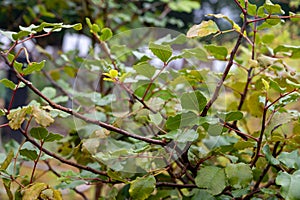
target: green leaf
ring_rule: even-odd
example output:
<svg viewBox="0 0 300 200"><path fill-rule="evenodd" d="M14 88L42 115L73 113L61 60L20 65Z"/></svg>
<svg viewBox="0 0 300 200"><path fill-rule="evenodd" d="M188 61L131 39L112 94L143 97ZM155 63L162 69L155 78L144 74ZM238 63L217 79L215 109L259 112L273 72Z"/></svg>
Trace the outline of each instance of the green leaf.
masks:
<svg viewBox="0 0 300 200"><path fill-rule="evenodd" d="M33 116L35 117L35 121L39 124L45 127L46 127L53 123L54 121L55 120L51 117L50 113L49 113L44 110L43 110L36 106L34 106L33 109Z"/></svg>
<svg viewBox="0 0 300 200"><path fill-rule="evenodd" d="M221 193L224 189L226 186L226 182L224 169L218 167L212 166L207 166L203 168L202 168L199 170L195 179L195 181L196 185L200 188L206 189L209 193L213 195L217 195Z"/></svg>
<svg viewBox="0 0 300 200"><path fill-rule="evenodd" d="M291 16L291 18L290 18L292 22L296 22L300 21L300 14L296 14L292 12L289 12L289 16Z"/></svg>
<svg viewBox="0 0 300 200"><path fill-rule="evenodd" d="M121 172L112 171L110 168L107 172L107 174L111 179L119 181L126 183L128 183L128 181L124 178L122 176Z"/></svg>
<svg viewBox="0 0 300 200"><path fill-rule="evenodd" d="M200 3L195 1L186 0L182 0L180 1L169 1L168 6L169 6L171 10L179 12L185 12L189 13L192 12L193 9L199 9L200 7Z"/></svg>
<svg viewBox="0 0 300 200"><path fill-rule="evenodd" d="M35 160L38 158L38 153L34 150L24 149L22 149L19 151L20 155L21 155L29 159L34 161Z"/></svg>
<svg viewBox="0 0 300 200"><path fill-rule="evenodd" d="M167 119L166 123L166 127L170 130L175 130L184 127L193 125L197 123L198 119L197 115L196 114L192 112L187 112L189 113L185 113L179 114L175 116L171 116Z"/></svg>
<svg viewBox="0 0 300 200"><path fill-rule="evenodd" d="M291 175L286 172L279 172L277 177L276 178L276 184L281 186L280 190L280 194L287 200L299 200L300 196L300 192L299 188L300 182L300 170L297 170Z"/></svg>
<svg viewBox="0 0 300 200"><path fill-rule="evenodd" d="M280 20L279 16L275 16L277 15L273 16L275 15L271 16L270 18L266 19L266 23L267 23L273 26L279 24L281 22L281 18Z"/></svg>
<svg viewBox="0 0 300 200"><path fill-rule="evenodd" d="M65 28L72 28L77 31L81 30L82 28L82 24L80 23L75 23L77 24L69 25L63 25L60 27Z"/></svg>
<svg viewBox="0 0 300 200"><path fill-rule="evenodd" d="M286 83L290 86L294 87L295 88L300 88L300 84L298 83L296 83L288 79L286 79Z"/></svg>
<svg viewBox="0 0 300 200"><path fill-rule="evenodd" d="M250 15L255 16L257 12L257 6L254 4L250 4L252 3L248 2L248 6L247 13Z"/></svg>
<svg viewBox="0 0 300 200"><path fill-rule="evenodd" d="M192 196L191 200L201 200L199 199L203 200L201 199L206 200L216 200L216 198L215 198L208 192L206 191L208 190L198 189L194 189L192 192L194 193L193 198Z"/></svg>
<svg viewBox="0 0 300 200"><path fill-rule="evenodd" d="M233 187L238 189L248 187L251 182L253 177L251 168L247 164L243 163L239 163L235 164L228 164L225 169L226 176L228 180L228 183Z"/></svg>
<svg viewBox="0 0 300 200"><path fill-rule="evenodd" d="M155 125L159 125L163 120L163 119L162 115L158 112L157 113L153 114L155 113L150 113L149 115L150 121L154 123Z"/></svg>
<svg viewBox="0 0 300 200"><path fill-rule="evenodd" d="M184 52L180 55L184 58L191 58L193 57L198 59L202 61L206 61L208 60L206 51L203 48L199 47L195 47L197 48L189 49L183 49L182 52Z"/></svg>
<svg viewBox="0 0 300 200"><path fill-rule="evenodd" d="M91 28L92 30L92 24L89 18L87 16L85 19L87 24L90 30Z"/></svg>
<svg viewBox="0 0 300 200"><path fill-rule="evenodd" d="M269 145L265 145L262 150L265 155L266 158L269 163L273 165L279 165L280 163L278 159L277 161L277 159L273 157L272 152L271 153Z"/></svg>
<svg viewBox="0 0 300 200"><path fill-rule="evenodd" d="M131 182L129 190L129 193L132 199L139 200L144 200L148 198L155 188L156 181L154 176L150 175L151 176L143 177L138 177L133 181Z"/></svg>
<svg viewBox="0 0 300 200"><path fill-rule="evenodd" d="M100 32L101 29L100 29L99 25L95 24L93 24L92 27L91 31L93 32L91 33L96 33Z"/></svg>
<svg viewBox="0 0 300 200"><path fill-rule="evenodd" d="M218 136L227 130L227 128L224 128L223 125L222 125L219 123L206 123L202 124L202 125L209 135L214 136Z"/></svg>
<svg viewBox="0 0 300 200"><path fill-rule="evenodd" d="M241 197L247 194L249 194L250 190L250 187L248 187L244 188L235 190L232 191L232 196L235 198Z"/></svg>
<svg viewBox="0 0 300 200"><path fill-rule="evenodd" d="M278 156L278 160L289 168L294 169L300 169L300 157L298 151L299 150L295 150L291 152L283 152Z"/></svg>
<svg viewBox="0 0 300 200"><path fill-rule="evenodd" d="M18 40L21 39L26 36L28 36L33 32L30 31L22 30L17 33L13 34L12 33L12 37L14 40ZM34 31L33 33L35 33Z"/></svg>
<svg viewBox="0 0 300 200"><path fill-rule="evenodd" d="M247 107L247 111L252 115L256 117L260 117L262 115L263 109L263 105L259 100L259 99L261 95L261 93L256 91L257 92L253 92L250 96L249 94L246 102Z"/></svg>
<svg viewBox="0 0 300 200"><path fill-rule="evenodd" d="M41 93L47 97L47 98L52 99L56 96L56 90L52 87L46 87L40 92L43 92Z"/></svg>
<svg viewBox="0 0 300 200"><path fill-rule="evenodd" d="M268 14L284 14L284 11L282 10L280 5L279 4L275 4L275 6L270 0L266 0L264 5L263 6L265 10L266 10Z"/></svg>
<svg viewBox="0 0 300 200"><path fill-rule="evenodd" d="M226 47L222 46L209 45L205 45L204 48L213 56L217 59L222 60L226 60L227 54L228 56L228 51Z"/></svg>
<svg viewBox="0 0 300 200"><path fill-rule="evenodd" d="M12 161L12 160L14 157L14 152L12 148L7 155L5 159L1 164L0 170L6 170Z"/></svg>
<svg viewBox="0 0 300 200"><path fill-rule="evenodd" d="M275 35L273 34L266 34L262 36L262 42L266 44L270 44L274 41L275 37Z"/></svg>
<svg viewBox="0 0 300 200"><path fill-rule="evenodd" d="M186 34L180 34L177 36L173 38L172 39L171 34L168 34L168 35L158 40L162 43L161 44L175 45L173 44L185 44L187 40L186 36L184 35Z"/></svg>
<svg viewBox="0 0 300 200"><path fill-rule="evenodd" d="M276 91L282 93L286 91L286 88L279 87L281 86L275 81L271 79L270 78L269 83L270 87L274 89Z"/></svg>
<svg viewBox="0 0 300 200"><path fill-rule="evenodd" d="M103 28L101 31L100 38L101 41L106 41L110 39L113 35L113 34L111 30L112 29L107 28Z"/></svg>
<svg viewBox="0 0 300 200"><path fill-rule="evenodd" d="M251 141L245 141L241 140L243 141L238 141L238 142L234 144L234 148L236 148L238 150L243 150L247 148L253 148L255 145L255 143Z"/></svg>
<svg viewBox="0 0 300 200"><path fill-rule="evenodd" d="M300 58L300 46L286 45L280 45L278 46L273 50L275 55L280 52L286 54L290 55L291 58L296 58L294 59Z"/></svg>
<svg viewBox="0 0 300 200"><path fill-rule="evenodd" d="M14 90L16 87L16 85L11 81L6 78L4 78L0 80L0 84L1 83L6 87L12 90Z"/></svg>
<svg viewBox="0 0 300 200"><path fill-rule="evenodd" d="M204 95L199 91L194 91L196 92L187 92L182 95L180 99L181 103L182 109L193 111L201 112L204 108L207 102L207 101Z"/></svg>
<svg viewBox="0 0 300 200"><path fill-rule="evenodd" d="M188 38L199 37L203 37L216 33L220 31L218 27L214 21L210 20L206 21L203 21L199 24L198 25L194 25L188 30L187 35Z"/></svg>
<svg viewBox="0 0 300 200"><path fill-rule="evenodd" d="M45 60L42 61L38 63L37 62L33 62L31 63L27 66L28 67L23 70L23 74L26 75L30 74L36 71L39 71L43 68L45 64Z"/></svg>
<svg viewBox="0 0 300 200"><path fill-rule="evenodd" d="M133 67L136 71L137 73L146 77L150 79L152 78L155 73L156 69L156 68L152 66L147 62L142 62L138 63L139 64L133 66Z"/></svg>
<svg viewBox="0 0 300 200"><path fill-rule="evenodd" d="M239 111L231 111L229 112L225 112L218 114L219 117L226 122L232 121L236 121L242 119L243 117L243 113Z"/></svg>
<svg viewBox="0 0 300 200"><path fill-rule="evenodd" d="M49 133L44 139L45 142L51 142L55 141L60 140L64 137L63 136L59 134Z"/></svg>
<svg viewBox="0 0 300 200"><path fill-rule="evenodd" d="M34 138L38 140L42 140L45 139L45 138L48 134L47 128L46 130L44 127L33 127L30 131L31 136Z"/></svg>
<svg viewBox="0 0 300 200"><path fill-rule="evenodd" d="M154 44L156 43L151 42L150 41L149 48L155 56L157 56L160 60L164 62L164 63L168 61L168 60L172 55L172 50L170 46L168 45Z"/></svg>
<svg viewBox="0 0 300 200"><path fill-rule="evenodd" d="M170 139L180 143L192 142L198 139L198 133L192 129L185 131L178 129L179 130L175 130L171 131L168 133L160 136L160 138Z"/></svg>

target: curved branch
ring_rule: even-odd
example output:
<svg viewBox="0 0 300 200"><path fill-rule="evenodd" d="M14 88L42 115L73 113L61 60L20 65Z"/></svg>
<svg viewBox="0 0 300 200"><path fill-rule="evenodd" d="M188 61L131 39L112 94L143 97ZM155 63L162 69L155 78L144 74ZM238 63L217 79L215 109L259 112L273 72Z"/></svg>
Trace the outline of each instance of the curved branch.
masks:
<svg viewBox="0 0 300 200"><path fill-rule="evenodd" d="M196 188L198 187L194 184L180 184L168 182L157 182L156 185L158 187L166 187L181 188Z"/></svg>
<svg viewBox="0 0 300 200"><path fill-rule="evenodd" d="M105 123L101 121L89 118L77 112L76 112L69 108L60 105L55 103L47 97L29 81L27 80L18 72L11 66L11 67L16 74L17 78L21 81L36 94L47 102L52 108L60 110L74 116L75 117L83 120L86 122L98 125L108 130L130 137L146 142L151 144L155 144L163 146L165 146L167 143L164 141L154 139L145 137L131 133L128 132L122 129L115 127L112 125ZM5 56L5 61L9 63L6 57Z"/></svg>
<svg viewBox="0 0 300 200"><path fill-rule="evenodd" d="M25 130L21 129L20 130L21 132L28 142L29 142L48 155L60 161L61 162L77 168L80 169L84 170L89 171L96 174L107 176L107 173L102 171L97 170L88 166L85 166L71 161L63 158L52 152L46 149L36 142L35 140L28 136L28 135Z"/></svg>

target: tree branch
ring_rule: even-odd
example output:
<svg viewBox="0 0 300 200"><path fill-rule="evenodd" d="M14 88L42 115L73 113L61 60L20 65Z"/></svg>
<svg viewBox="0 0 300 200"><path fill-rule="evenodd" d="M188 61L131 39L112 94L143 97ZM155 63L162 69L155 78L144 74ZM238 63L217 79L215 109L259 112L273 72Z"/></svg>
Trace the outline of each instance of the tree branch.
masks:
<svg viewBox="0 0 300 200"><path fill-rule="evenodd" d="M76 112L69 108L60 105L55 103L43 94L42 95L41 91L36 88L31 82L27 80L11 66L14 71L16 74L17 78L21 81L36 94L47 102L52 108L60 110L70 114L79 119L81 119L85 121L86 122L98 125L108 130L130 137L152 144L156 144L158 145L165 146L167 143L163 141L145 137L131 133L128 132L122 129L118 128L106 123L102 122L101 121L89 118L81 114Z"/></svg>
<svg viewBox="0 0 300 200"><path fill-rule="evenodd" d="M211 99L210 100L206 105L203 110L201 114L201 117L205 117L206 116L208 111L213 104L217 99L219 95L220 90L234 62L233 61L238 49L241 44L243 38L243 34L240 34L235 45L230 54L230 57L226 67L223 73L221 80L218 82ZM245 21L241 29L241 33L242 33L246 30L247 22ZM244 12L245 18L246 20L246 15ZM234 0L236 1L238 0Z"/></svg>
<svg viewBox="0 0 300 200"><path fill-rule="evenodd" d="M166 187L181 188L197 188L197 186L193 184L180 184L168 182L157 182L156 185L158 187Z"/></svg>
<svg viewBox="0 0 300 200"><path fill-rule="evenodd" d="M92 168L91 167L82 165L71 161L63 158L52 152L46 149L37 143L35 140L28 136L28 134L24 131L26 130L20 129L21 132L26 139L28 141L48 155L60 161L61 162L77 168L80 169L92 172L93 173L105 176L107 176L107 173L105 172L100 171Z"/></svg>

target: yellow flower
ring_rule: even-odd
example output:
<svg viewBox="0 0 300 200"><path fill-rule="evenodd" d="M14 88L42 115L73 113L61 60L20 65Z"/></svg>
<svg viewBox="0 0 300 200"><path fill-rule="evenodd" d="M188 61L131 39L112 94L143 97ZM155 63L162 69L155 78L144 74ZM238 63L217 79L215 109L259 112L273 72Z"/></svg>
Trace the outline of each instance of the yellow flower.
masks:
<svg viewBox="0 0 300 200"><path fill-rule="evenodd" d="M109 81L115 82L117 80L118 76L118 71L114 69L112 69L108 72L110 73L103 73L104 76L107 76L102 80Z"/></svg>

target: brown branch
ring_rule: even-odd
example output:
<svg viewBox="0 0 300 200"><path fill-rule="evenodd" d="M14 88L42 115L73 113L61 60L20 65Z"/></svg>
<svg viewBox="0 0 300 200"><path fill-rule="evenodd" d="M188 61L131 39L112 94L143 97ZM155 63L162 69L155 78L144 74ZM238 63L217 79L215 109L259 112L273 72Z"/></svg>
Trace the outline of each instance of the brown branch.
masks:
<svg viewBox="0 0 300 200"><path fill-rule="evenodd" d="M282 98L289 95L294 92L299 90L297 89L293 89L293 90L284 94L280 94L280 96L266 107L268 109L276 103Z"/></svg>
<svg viewBox="0 0 300 200"><path fill-rule="evenodd" d="M130 137L146 142L151 144L155 144L159 145L164 146L167 144L165 141L159 140L154 139L145 137L131 133L128 132L122 129L115 127L112 125L103 122L98 120L89 118L77 112L76 112L69 108L60 105L55 103L43 94L42 94L40 90L35 87L31 82L27 80L11 66L10 66L14 71L16 74L17 78L21 81L37 95L46 101L52 108L60 110L74 116L75 117L89 123L95 124L108 130ZM4 57L8 65L8 63L9 63L6 57Z"/></svg>
<svg viewBox="0 0 300 200"><path fill-rule="evenodd" d="M253 69L252 67L248 70L247 81L245 85L243 93L242 92L240 100L237 110L241 110L243 105L244 105L248 91L248 88L251 81L253 77L252 75L251 77L251 74ZM246 138L245 135L241 133L237 132L236 131L237 135L238 135L245 140L247 140L247 136ZM235 129L239 129L237 127L237 121L235 121L233 122L233 126Z"/></svg>
<svg viewBox="0 0 300 200"><path fill-rule="evenodd" d="M36 160L34 160L34 164L31 175L30 182L31 183L33 183L34 176L36 169L37 165L42 154L42 150L44 142L42 141L41 140L40 149L39 147L39 152L38 156Z"/></svg>
<svg viewBox="0 0 300 200"><path fill-rule="evenodd" d="M269 170L271 166L270 162L265 168L261 174L259 178L255 184L253 188L253 192L254 191L258 189L260 184L265 176ZM279 146L280 142L276 142L273 149L272 155L275 157L276 157L277 153L276 154L277 150L278 146Z"/></svg>
<svg viewBox="0 0 300 200"><path fill-rule="evenodd" d="M255 137L254 137L251 135L244 133L237 128L235 126L225 122L221 124L225 125L223 126L225 127L235 132L237 132L235 133L243 138L249 139L248 138L255 140L257 143L258 141L259 140Z"/></svg>
<svg viewBox="0 0 300 200"><path fill-rule="evenodd" d="M180 188L196 188L198 187L194 184L180 184L168 182L157 182L156 185L158 187L165 187Z"/></svg>
<svg viewBox="0 0 300 200"><path fill-rule="evenodd" d="M248 25L250 23L260 22L258 21L264 21L268 19L279 19L277 18L282 19L287 19L296 18L300 18L300 16L287 16L271 15L266 16L268 17L260 18L256 18L252 20L247 21Z"/></svg>
<svg viewBox="0 0 300 200"><path fill-rule="evenodd" d="M233 61L238 49L242 42L243 36L243 34L240 34L235 45L230 54L230 57L226 67L223 73L221 80L218 82L211 99L208 102L204 108L201 114L202 118L206 116L208 111L213 104L217 99L219 95L221 88L234 62ZM242 33L246 30L247 22L245 21L241 29L241 33ZM246 15L244 12L245 18L246 20ZM236 0L235 0L236 2L238 1Z"/></svg>
<svg viewBox="0 0 300 200"><path fill-rule="evenodd" d="M28 134L24 131L26 130L20 129L21 132L28 142L32 143L35 146L39 149L40 149L46 154L60 161L61 162L77 168L80 169L92 172L92 173L102 175L107 176L107 173L102 171L97 170L88 166L85 166L71 161L63 158L54 153L53 152L46 149L37 143L35 140L28 136Z"/></svg>
<svg viewBox="0 0 300 200"><path fill-rule="evenodd" d="M245 16L247 14L247 1L245 1L245 6L246 8L243 8L241 4L238 0L234 0L237 5Z"/></svg>
<svg viewBox="0 0 300 200"><path fill-rule="evenodd" d="M265 101L264 108L263 112L262 121L261 129L258 141L257 142L256 152L254 157L250 165L251 168L255 165L260 155L260 153L263 137L266 126L266 121L268 108L267 107L268 98L266 98Z"/></svg>

